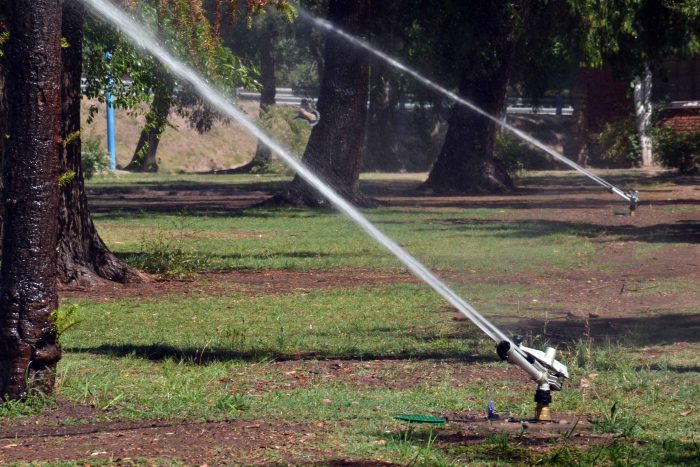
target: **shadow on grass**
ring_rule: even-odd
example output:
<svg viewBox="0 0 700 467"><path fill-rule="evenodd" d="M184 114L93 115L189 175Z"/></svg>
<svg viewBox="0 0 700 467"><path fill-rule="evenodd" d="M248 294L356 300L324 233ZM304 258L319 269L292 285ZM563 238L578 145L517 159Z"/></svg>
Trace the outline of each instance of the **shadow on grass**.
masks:
<svg viewBox="0 0 700 467"><path fill-rule="evenodd" d="M621 341L639 346L660 345L666 345L681 342L700 343L700 314L695 314L671 314L656 316L601 318L591 319L587 323L582 319L570 320L551 320L546 323L547 332L545 338L555 340L559 342L574 342L590 336L597 342ZM518 321L508 326L524 334L530 333L534 335L540 334L545 327L545 320L528 319Z"/></svg>
<svg viewBox="0 0 700 467"><path fill-rule="evenodd" d="M682 220L675 223L665 224L659 224L643 227L631 225L603 226L586 223L544 220L530 221L506 221L505 220L463 219L448 219L434 220L433 223L451 225L458 231L475 231L480 234L491 237L510 238L535 238L555 234L575 235L590 238L594 238L601 235L619 238L623 241L634 241L652 243L700 243L700 222L691 220Z"/></svg>
<svg viewBox="0 0 700 467"><path fill-rule="evenodd" d="M573 465L586 466L609 465L696 465L700 454L700 445L695 442L685 442L675 439L651 440L640 441L633 438L619 438L589 434L582 432L571 438L559 430L533 436L526 432L516 433L500 430L495 427L487 433L476 433L465 430L438 430L410 428L393 434L375 433L376 437L383 438L389 443L410 453L414 460L426 460L418 463L432 465L430 459L435 458L435 451L441 452L443 461L454 460L456 465L485 464L490 465L496 461L500 465L545 465L568 466ZM404 449L411 446L415 449Z"/></svg>
<svg viewBox="0 0 700 467"><path fill-rule="evenodd" d="M411 352L386 354L378 352L340 353L307 351L303 352L285 353L270 349L263 349L248 351L238 351L222 348L204 348L178 347L165 344L137 345L128 344L116 345L107 344L94 347L65 347L63 351L74 353L103 355L113 357L136 357L154 361L160 361L169 359L203 365L215 362L228 361L266 361L327 360L359 361L370 360L457 360L461 362L472 363L492 362L497 361L496 355L475 355L472 348L464 352Z"/></svg>

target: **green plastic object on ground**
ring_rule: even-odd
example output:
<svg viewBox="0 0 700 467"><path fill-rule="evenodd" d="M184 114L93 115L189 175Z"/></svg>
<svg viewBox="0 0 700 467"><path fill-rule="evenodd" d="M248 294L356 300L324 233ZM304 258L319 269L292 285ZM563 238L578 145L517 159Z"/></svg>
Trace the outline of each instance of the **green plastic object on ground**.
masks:
<svg viewBox="0 0 700 467"><path fill-rule="evenodd" d="M435 424L436 425L441 424L445 424L447 420L444 418L430 416L426 415L406 414L399 414L394 416L394 418L400 420L409 422L414 423Z"/></svg>

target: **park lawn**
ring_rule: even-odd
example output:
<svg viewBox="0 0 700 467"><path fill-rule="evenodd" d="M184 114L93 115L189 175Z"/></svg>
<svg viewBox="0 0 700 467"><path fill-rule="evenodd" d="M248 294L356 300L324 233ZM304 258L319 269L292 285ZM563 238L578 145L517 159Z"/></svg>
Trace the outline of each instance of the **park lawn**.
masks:
<svg viewBox="0 0 700 467"><path fill-rule="evenodd" d="M495 433L476 442L454 441L454 428L409 427L392 418L397 413L447 414L484 412L488 401L495 401L499 412L519 417L532 416L534 386L520 370L497 360L493 343L469 323L454 319L456 314L426 286L406 280L403 267L339 214L288 209L250 209L226 213L100 212L94 216L102 237L115 252L132 263L146 266L166 248L178 248L195 267L184 272L181 292L149 297L73 298L62 301L62 312L78 323L60 335L65 354L59 367L57 398L93 407L97 415L86 421L153 420L199 421L244 420L310 424L314 436L281 452L270 445L263 454L268 461L315 461L331 457L424 465L510 465L514 464L587 465L688 465L700 458L698 443L700 376L697 370L697 340L640 342L638 336L624 332L601 339L584 332L564 340L548 330L548 320L565 320L568 310L605 312L605 302L588 295L560 304L561 284L553 280L577 269L604 279L622 269L606 248L626 238L584 222L550 223L519 217L518 210L501 206L469 208L415 206L369 209L366 214L378 227L441 276L484 314L506 329L520 330L521 323L534 322L525 337L538 348L549 341L559 346L572 376L564 391L554 394L553 412L569 419L590 420L599 439L593 443L562 434L540 444L527 443L527 435ZM357 271L368 275L367 283L279 291L227 283L210 288L209 272L232 270L273 271ZM628 296L650 303L645 309L652 318L699 313L697 301L673 302L665 299L693 292L692 281L670 278L646 279L639 276ZM116 190L131 184L158 183L178 185L258 183L249 177L159 176L127 176L117 181L95 180L90 186ZM24 405L10 404L0 408L0 415L25 420L52 402L39 399ZM682 241L662 244L633 242L629 248L641 262L665 249L689 247ZM396 275L396 283L371 283L373 271ZM143 465L170 464L170 460L147 459ZM79 418L49 422L63 424L85 423ZM650 189L668 189L665 183L656 183ZM269 178L273 186L285 179Z"/></svg>

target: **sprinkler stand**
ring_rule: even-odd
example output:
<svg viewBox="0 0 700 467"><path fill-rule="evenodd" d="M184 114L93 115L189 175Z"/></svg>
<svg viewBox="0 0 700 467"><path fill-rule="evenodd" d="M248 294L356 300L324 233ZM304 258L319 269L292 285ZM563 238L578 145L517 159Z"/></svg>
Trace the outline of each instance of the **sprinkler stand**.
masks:
<svg viewBox="0 0 700 467"><path fill-rule="evenodd" d="M537 388L534 399L536 403L535 420L538 421L551 421L551 416L549 406L552 400L551 392L549 384L542 384Z"/></svg>
<svg viewBox="0 0 700 467"><path fill-rule="evenodd" d="M550 347L546 348L544 352L526 347L521 345L522 337L516 336L511 340L503 340L497 346L497 352L500 358L520 367L538 384L534 399L536 403L535 421L551 421L551 416L549 406L552 400L551 391L562 389L563 383L569 376L567 367L555 359L556 350Z"/></svg>

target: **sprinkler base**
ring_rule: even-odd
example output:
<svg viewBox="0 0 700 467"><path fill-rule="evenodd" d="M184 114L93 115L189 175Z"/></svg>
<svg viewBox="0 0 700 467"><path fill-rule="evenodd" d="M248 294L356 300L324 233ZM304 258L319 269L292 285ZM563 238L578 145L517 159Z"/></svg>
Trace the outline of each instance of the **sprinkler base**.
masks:
<svg viewBox="0 0 700 467"><path fill-rule="evenodd" d="M552 421L549 406L550 405L542 403L538 403L536 407L535 420L539 422L546 421Z"/></svg>

